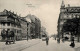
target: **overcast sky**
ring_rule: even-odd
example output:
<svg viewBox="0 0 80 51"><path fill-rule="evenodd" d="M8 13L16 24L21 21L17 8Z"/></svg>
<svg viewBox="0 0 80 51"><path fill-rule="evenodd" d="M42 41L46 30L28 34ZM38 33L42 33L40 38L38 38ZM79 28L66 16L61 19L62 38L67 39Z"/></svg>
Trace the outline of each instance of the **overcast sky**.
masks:
<svg viewBox="0 0 80 51"><path fill-rule="evenodd" d="M16 12L19 16L20 13L22 17L23 15L23 17L28 15L30 12L32 15L36 15L39 19L40 17L41 22L44 27L46 27L47 30L50 35L56 33L57 33L57 21L59 16L60 8L62 0L0 0L0 12L4 10L4 9L11 10L13 13L13 10L15 14ZM66 4L70 4L72 6L80 6L80 2L79 4L80 0L64 0L65 5ZM28 7L28 4L32 4L32 7Z"/></svg>

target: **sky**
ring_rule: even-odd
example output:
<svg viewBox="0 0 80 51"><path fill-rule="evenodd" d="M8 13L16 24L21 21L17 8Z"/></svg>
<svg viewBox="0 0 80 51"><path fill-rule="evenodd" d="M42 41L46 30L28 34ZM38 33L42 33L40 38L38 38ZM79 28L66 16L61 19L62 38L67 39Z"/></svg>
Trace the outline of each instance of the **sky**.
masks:
<svg viewBox="0 0 80 51"><path fill-rule="evenodd" d="M14 10L14 13L18 13L17 14L22 16L23 17L29 15L27 14L31 14L37 16L41 21L42 27L43 25L46 29L46 30L49 34L49 35L53 34L57 34L57 24L59 16L60 10L60 8L62 0L0 0L0 12L4 10L5 9L9 10L10 11L11 9L12 13ZM80 6L80 2L79 4L80 0L64 0L64 2L66 5L66 7L68 3L69 4L72 6ZM30 7L30 5L31 5L31 6Z"/></svg>

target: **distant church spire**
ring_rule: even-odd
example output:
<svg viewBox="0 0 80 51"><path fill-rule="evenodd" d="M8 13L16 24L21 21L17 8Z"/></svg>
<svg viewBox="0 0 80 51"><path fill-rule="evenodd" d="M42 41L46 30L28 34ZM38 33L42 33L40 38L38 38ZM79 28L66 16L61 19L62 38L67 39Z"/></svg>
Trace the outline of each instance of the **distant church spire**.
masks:
<svg viewBox="0 0 80 51"><path fill-rule="evenodd" d="M61 8L64 8L65 7L64 0L62 0Z"/></svg>

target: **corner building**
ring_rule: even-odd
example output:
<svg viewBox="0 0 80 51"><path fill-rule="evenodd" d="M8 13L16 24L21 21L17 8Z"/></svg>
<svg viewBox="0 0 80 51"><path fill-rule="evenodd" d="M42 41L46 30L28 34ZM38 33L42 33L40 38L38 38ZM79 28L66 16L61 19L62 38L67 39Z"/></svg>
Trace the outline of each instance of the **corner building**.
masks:
<svg viewBox="0 0 80 51"><path fill-rule="evenodd" d="M58 36L59 38L64 36L64 34L66 34L61 31L63 26L64 22L66 22L66 20L76 18L80 18L80 7L76 6L70 6L70 4L67 5L69 6L65 6L64 1L62 1L61 8L60 7L60 12L58 20L58 24L57 29L58 27L57 32L58 30ZM70 34L70 32L66 32L69 34Z"/></svg>
<svg viewBox="0 0 80 51"><path fill-rule="evenodd" d="M1 32L3 29L7 30L8 29L13 30L15 33L15 38L16 40L20 40L21 38L21 26L18 18L20 17L16 14L15 15L13 11L13 14L12 12L5 9L4 10L3 12L0 12L0 41L2 37L1 36Z"/></svg>

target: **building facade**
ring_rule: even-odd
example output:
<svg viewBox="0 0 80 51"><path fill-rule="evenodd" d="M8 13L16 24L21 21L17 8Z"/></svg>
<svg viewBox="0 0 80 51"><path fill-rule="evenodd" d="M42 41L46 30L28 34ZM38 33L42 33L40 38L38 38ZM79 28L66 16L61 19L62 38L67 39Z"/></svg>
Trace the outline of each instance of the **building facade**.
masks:
<svg viewBox="0 0 80 51"><path fill-rule="evenodd" d="M31 37L31 23L29 22L27 22L27 40L29 39L33 39Z"/></svg>
<svg viewBox="0 0 80 51"><path fill-rule="evenodd" d="M16 40L21 39L21 26L19 21L18 16L17 14L14 14L14 12L13 13L11 11L6 10L5 8L3 12L0 12L0 35L1 35L1 32L4 28L7 31L7 29L13 30L15 32L15 38ZM1 36L0 36L1 37ZM0 39L1 39L1 38Z"/></svg>
<svg viewBox="0 0 80 51"><path fill-rule="evenodd" d="M19 18L21 26L21 31L22 39L27 39L27 22L25 18L21 17Z"/></svg>
<svg viewBox="0 0 80 51"><path fill-rule="evenodd" d="M60 7L60 12L58 22L58 27L57 25L58 30L57 28L58 34L58 36L59 38L64 36L65 33L62 32L62 30L64 22L65 22L69 19L78 18L80 18L80 7L76 6L70 6L70 4L67 5L69 6L65 6L64 1L62 1L61 8ZM69 32L66 33L71 34Z"/></svg>
<svg viewBox="0 0 80 51"><path fill-rule="evenodd" d="M13 30L15 34L15 40L21 40L26 39L26 40L30 38L31 38L31 23L26 20L26 18L19 16L13 12L9 11L5 9L3 12L0 12L0 41L2 39L1 34L1 32L4 28L7 32L7 29ZM33 28L33 25L32 26Z"/></svg>
<svg viewBox="0 0 80 51"><path fill-rule="evenodd" d="M31 37L34 38L40 38L41 26L41 21L38 19L40 18L38 18L34 15L28 14L26 17L31 19Z"/></svg>

